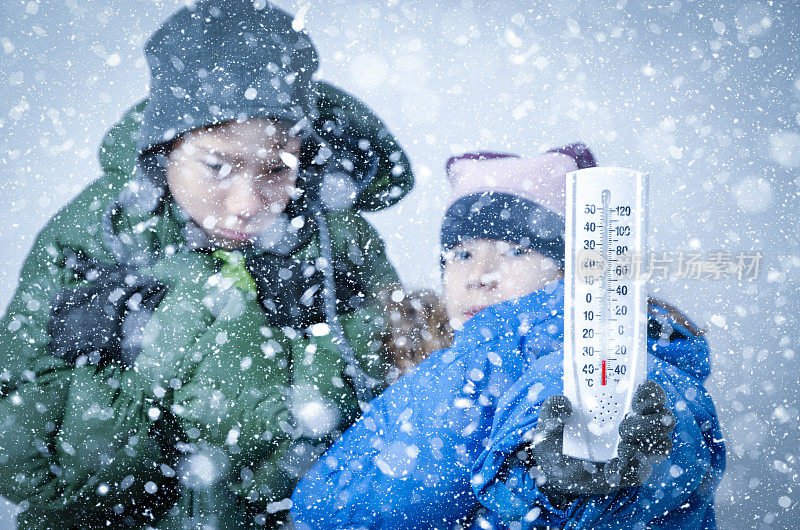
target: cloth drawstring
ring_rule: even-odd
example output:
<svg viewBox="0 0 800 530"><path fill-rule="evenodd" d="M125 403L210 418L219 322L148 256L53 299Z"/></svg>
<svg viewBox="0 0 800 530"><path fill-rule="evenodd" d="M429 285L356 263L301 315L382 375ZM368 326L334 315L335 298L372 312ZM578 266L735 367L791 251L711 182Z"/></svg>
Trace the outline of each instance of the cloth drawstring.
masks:
<svg viewBox="0 0 800 530"><path fill-rule="evenodd" d="M119 196L107 207L103 213L101 221L101 232L103 241L106 247L114 257L118 264L123 265L130 265L131 260L130 253L121 239L115 232L113 224L113 217L123 208Z"/></svg>
<svg viewBox="0 0 800 530"><path fill-rule="evenodd" d="M318 226L320 242L320 254L322 258L323 288L323 306L326 320L333 338L333 342L342 358L347 365L345 372L354 382L357 398L361 404L367 404L374 396L374 389L379 382L371 377L362 369L346 336L337 314L331 239L326 219L321 208L317 206L313 210Z"/></svg>

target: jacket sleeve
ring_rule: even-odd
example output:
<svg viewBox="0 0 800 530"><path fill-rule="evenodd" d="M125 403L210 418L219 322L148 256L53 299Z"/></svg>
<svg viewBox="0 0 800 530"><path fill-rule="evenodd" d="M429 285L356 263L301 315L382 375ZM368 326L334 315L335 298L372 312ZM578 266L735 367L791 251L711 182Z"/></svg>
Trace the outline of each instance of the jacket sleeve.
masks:
<svg viewBox="0 0 800 530"><path fill-rule="evenodd" d="M86 513L97 510L146 522L152 520L165 497L174 498L176 480L166 446L170 444L157 436L157 425L168 420L159 413L156 403L144 397L144 384L137 374L114 365L99 369L93 366L72 367L52 356L47 346L49 338L46 331L52 297L74 281L72 273L63 266L64 258L51 222L39 236L22 269L20 284L0 324L0 353L3 369L0 381L0 492L30 510L58 510L65 523L71 518L86 520Z"/></svg>
<svg viewBox="0 0 800 530"><path fill-rule="evenodd" d="M469 352L442 350L433 354L411 372L403 376L370 404L368 410L329 450L303 479L293 493L292 517L299 528L426 528L451 526L470 515L477 503L470 486L472 463L484 448L483 444L490 431L495 399L516 377L514 362L521 363L521 357L512 344L513 337L484 343Z"/></svg>
<svg viewBox="0 0 800 530"><path fill-rule="evenodd" d="M283 421L284 430L278 430L285 438L289 433L291 440L284 440L260 461L249 467L231 487L239 494L252 502L263 504L288 497L297 482L307 471L321 452L337 438L343 430L352 424L361 412L355 395L345 374L346 365L330 332L323 328L319 335L306 338L296 337L290 341L292 356L291 385L282 390L281 403L285 403L290 413ZM362 367L371 378L381 381L386 369L379 349L383 324L380 313L369 307L363 307L339 317L342 327ZM276 423L280 416L275 413ZM279 411L285 413L285 407Z"/></svg>
<svg viewBox="0 0 800 530"><path fill-rule="evenodd" d="M172 410L179 419L190 439L200 439L224 449L235 468L243 463L252 461L254 455L269 453L279 440L286 437L285 426L290 420L286 397L286 386L289 382L289 364L291 345L283 333L267 326L263 313L255 301L244 300L240 293L235 294L212 324L185 353L190 362L199 361L189 372L185 382L174 383Z"/></svg>
<svg viewBox="0 0 800 530"><path fill-rule="evenodd" d="M346 336L362 369L371 377L380 381L385 380L388 366L381 339L386 327L383 314L385 302L388 291L401 285L397 272L387 258L385 245L375 228L359 214L347 210L333 215L330 225L334 254L338 262L351 264L351 268L346 274L353 277L339 280L350 281L358 286L355 297L360 299L355 303L356 309L339 317ZM325 349L338 357L332 335L328 335L314 341L315 347Z"/></svg>
<svg viewBox="0 0 800 530"><path fill-rule="evenodd" d="M426 385L425 366L424 362L417 371L404 376L371 403L368 411L346 431L301 481L292 496L292 517L297 528L413 528L436 527L447 521L454 521L469 510L471 503L464 453L460 458L450 452L462 442L458 434L469 424L462 421L450 422L453 411L446 405L453 402L439 384Z"/></svg>
<svg viewBox="0 0 800 530"><path fill-rule="evenodd" d="M655 465L648 482L637 488L624 489L604 496L580 497L564 510L553 507L515 454L524 434L535 426L541 399L532 404L519 400L504 416L499 413L495 426L497 430L490 448L479 460L477 467L487 482L475 490L482 504L507 523L518 520L524 529L547 525L567 528L604 528L635 527L640 524L648 528L703 528L713 519L712 504L713 490L719 479L724 452L721 448L721 436L710 398L698 379L650 354L648 377L662 385L668 395L668 405L676 415L676 426L673 432L673 451L665 461ZM513 393L520 396L538 382L538 377L527 373Z"/></svg>

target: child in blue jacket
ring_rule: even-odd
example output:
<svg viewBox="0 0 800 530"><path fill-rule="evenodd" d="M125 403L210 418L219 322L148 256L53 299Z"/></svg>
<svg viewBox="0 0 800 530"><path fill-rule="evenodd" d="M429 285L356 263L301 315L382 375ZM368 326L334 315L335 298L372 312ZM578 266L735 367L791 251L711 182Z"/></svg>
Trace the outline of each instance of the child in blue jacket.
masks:
<svg viewBox="0 0 800 530"><path fill-rule="evenodd" d="M447 163L455 199L447 211L442 227L443 271L446 310L457 332L452 347L435 353L370 403L369 411L336 442L299 484L292 497L292 514L296 528L620 528L714 528L713 494L724 469L724 448L713 404L702 385L710 370L706 340L694 326L669 306L652 300L648 308L648 381L636 391L631 414L621 423L619 457L599 466L562 455L562 432L572 406L563 394L564 239L565 173L595 164L586 146L578 144L531 159L488 154L461 156Z"/></svg>

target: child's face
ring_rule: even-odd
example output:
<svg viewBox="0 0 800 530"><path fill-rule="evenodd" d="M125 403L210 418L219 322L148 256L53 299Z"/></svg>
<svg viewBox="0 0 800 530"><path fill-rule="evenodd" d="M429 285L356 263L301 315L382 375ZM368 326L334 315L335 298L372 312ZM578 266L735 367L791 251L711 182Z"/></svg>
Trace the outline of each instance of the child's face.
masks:
<svg viewBox="0 0 800 530"><path fill-rule="evenodd" d="M239 122L231 122L209 129L197 129L181 137L169 155L166 170L169 189L176 201L219 247L230 250L238 248L270 226L288 205L296 182L300 140L290 136L282 125L271 120L258 118Z"/></svg>
<svg viewBox="0 0 800 530"><path fill-rule="evenodd" d="M526 295L562 278L563 274L554 261L541 254L509 242L484 239L475 239L460 243L445 254L444 281L445 303L450 322L454 329L460 329L464 323L482 309L499 303Z"/></svg>

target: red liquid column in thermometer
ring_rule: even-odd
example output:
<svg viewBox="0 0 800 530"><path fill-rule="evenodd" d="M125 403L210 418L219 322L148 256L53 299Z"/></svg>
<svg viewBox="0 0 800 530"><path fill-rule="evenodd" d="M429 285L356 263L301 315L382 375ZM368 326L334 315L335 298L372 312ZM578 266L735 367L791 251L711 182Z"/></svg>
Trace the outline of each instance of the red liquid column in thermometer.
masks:
<svg viewBox="0 0 800 530"><path fill-rule="evenodd" d="M604 359L602 362L602 378L601 385L606 385L606 362Z"/></svg>

